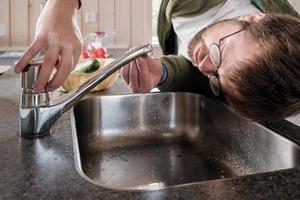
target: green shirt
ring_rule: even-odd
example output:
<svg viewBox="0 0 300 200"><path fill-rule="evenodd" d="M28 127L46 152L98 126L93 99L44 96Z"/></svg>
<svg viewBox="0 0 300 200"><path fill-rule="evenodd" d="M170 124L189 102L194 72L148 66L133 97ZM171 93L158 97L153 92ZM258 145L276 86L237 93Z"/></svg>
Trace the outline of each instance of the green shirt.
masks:
<svg viewBox="0 0 300 200"><path fill-rule="evenodd" d="M174 91L197 92L209 96L213 96L208 83L208 78L206 77L184 57L175 55L177 51L177 42L176 35L172 26L172 22L171 21L172 17L188 15L195 13L200 14L219 4L224 2L224 0L162 0L161 6L159 11L158 28L158 36L159 42L165 56L161 58L162 62L167 66L167 71L168 75L166 81L157 87L162 91ZM263 12L268 13L266 12L284 13L299 17L298 13L293 8L288 2L287 0L252 0L252 3Z"/></svg>

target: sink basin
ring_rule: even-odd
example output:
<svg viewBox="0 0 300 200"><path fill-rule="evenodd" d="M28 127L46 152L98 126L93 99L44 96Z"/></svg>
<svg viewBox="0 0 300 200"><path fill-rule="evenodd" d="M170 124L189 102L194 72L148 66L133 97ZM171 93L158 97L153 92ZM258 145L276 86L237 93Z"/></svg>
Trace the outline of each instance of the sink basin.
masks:
<svg viewBox="0 0 300 200"><path fill-rule="evenodd" d="M74 107L72 115L72 128L75 150L76 167L81 176L92 183L103 187L120 190L148 190L179 186L211 180L223 179L291 168L300 164L300 149L297 144L267 128L257 123L250 122L239 116L226 106L203 96L189 93L154 93L143 95L91 96L82 100Z"/></svg>

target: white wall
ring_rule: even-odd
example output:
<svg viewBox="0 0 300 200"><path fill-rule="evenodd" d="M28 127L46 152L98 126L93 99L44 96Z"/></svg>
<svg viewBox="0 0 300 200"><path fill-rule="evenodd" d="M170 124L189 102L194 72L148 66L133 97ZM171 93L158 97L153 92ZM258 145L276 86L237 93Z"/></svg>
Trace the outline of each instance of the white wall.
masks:
<svg viewBox="0 0 300 200"><path fill-rule="evenodd" d="M118 46L135 46L143 43L147 43L151 42L152 30L152 0L83 0L83 6L78 15L78 19L83 35L95 31L104 31L108 29L112 29L117 30L117 36L113 42ZM22 47L24 48L30 44L34 36L35 25L41 10L40 7L46 0L0 0L0 49L4 47L13 47L17 48ZM298 12L300 12L300 0L289 0ZM86 17L90 14L95 14L96 18L96 22L86 22Z"/></svg>
<svg viewBox="0 0 300 200"><path fill-rule="evenodd" d="M143 43L147 43L151 42L152 36L152 0L82 0L83 3L78 15L78 21L82 31L83 35L96 31L105 31L109 29L116 30L117 35L113 43L119 46L135 46ZM0 32L2 36L0 36L0 47L25 47L30 44L34 36L36 22L41 10L41 6L44 4L45 0L0 0Z"/></svg>

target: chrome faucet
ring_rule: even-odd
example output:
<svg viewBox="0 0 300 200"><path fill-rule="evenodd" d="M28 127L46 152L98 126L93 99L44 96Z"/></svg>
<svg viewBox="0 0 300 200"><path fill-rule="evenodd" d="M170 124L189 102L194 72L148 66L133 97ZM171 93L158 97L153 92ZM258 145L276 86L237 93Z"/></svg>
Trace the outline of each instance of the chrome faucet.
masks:
<svg viewBox="0 0 300 200"><path fill-rule="evenodd" d="M100 83L116 71L131 61L141 56L146 55L152 52L152 45L144 45L128 52L124 54L118 59L115 60L102 69L94 76L78 87L72 90L68 94L57 97L54 101L50 100L49 93L45 90L40 93L35 93L33 87L38 75L42 60L43 59L35 59L30 62L21 74L22 90L19 111L20 109L20 123L19 121L20 134L22 137L31 138L39 137L47 135L51 132L51 127L63 113L67 111L77 102L91 90Z"/></svg>

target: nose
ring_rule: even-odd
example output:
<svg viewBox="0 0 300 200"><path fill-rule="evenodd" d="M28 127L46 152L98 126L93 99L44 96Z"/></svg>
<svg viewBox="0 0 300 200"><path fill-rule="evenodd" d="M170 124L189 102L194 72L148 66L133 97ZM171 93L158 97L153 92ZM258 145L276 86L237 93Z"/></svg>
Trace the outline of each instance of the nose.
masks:
<svg viewBox="0 0 300 200"><path fill-rule="evenodd" d="M216 69L216 68L213 64L209 55L206 55L205 57L198 65L199 70L205 75L207 76L211 74L215 73Z"/></svg>

